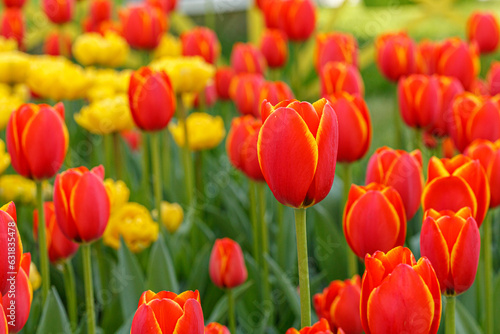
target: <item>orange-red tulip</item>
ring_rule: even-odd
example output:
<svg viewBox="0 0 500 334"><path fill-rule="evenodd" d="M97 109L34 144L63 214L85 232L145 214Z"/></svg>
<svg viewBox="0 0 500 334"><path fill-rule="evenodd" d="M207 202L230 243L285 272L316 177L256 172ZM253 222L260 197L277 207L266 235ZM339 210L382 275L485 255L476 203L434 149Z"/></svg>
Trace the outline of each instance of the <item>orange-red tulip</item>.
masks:
<svg viewBox="0 0 500 334"><path fill-rule="evenodd" d="M418 74L414 74L400 79L398 83L398 96L400 112L403 120L408 126L418 128L427 128L433 125L441 109L441 94L437 77Z"/></svg>
<svg viewBox="0 0 500 334"><path fill-rule="evenodd" d="M479 97L471 93L466 92L455 97L452 107L452 115L451 122L448 127L449 133L460 153L471 143L476 139L486 139L492 141L500 140L500 95L492 97Z"/></svg>
<svg viewBox="0 0 500 334"><path fill-rule="evenodd" d="M39 105L31 104L23 104L17 110L12 113L7 126L7 146L11 159L12 165L17 173L25 177L37 180L50 178L54 176L62 165L68 148L68 132L64 120L64 104L58 103L54 107L44 104Z"/></svg>
<svg viewBox="0 0 500 334"><path fill-rule="evenodd" d="M146 0L146 3L150 5L158 8L167 14L176 9L177 4L178 0Z"/></svg>
<svg viewBox="0 0 500 334"><path fill-rule="evenodd" d="M47 35L44 45L44 53L48 55L57 56L61 55L69 57L71 56L72 48L72 42L71 37L63 32L55 30ZM62 53L60 49L61 45L63 48Z"/></svg>
<svg viewBox="0 0 500 334"><path fill-rule="evenodd" d="M260 49L267 62L268 66L272 68L278 68L283 67L286 63L288 59L288 49L287 38L285 34L281 31L277 29L266 29L263 34L260 44Z"/></svg>
<svg viewBox="0 0 500 334"><path fill-rule="evenodd" d="M76 242L83 242L88 243L100 238L106 228L110 214L110 201L103 182L104 174L104 169L101 165L89 171L86 167L71 168L57 175L54 186L54 201L56 220L63 234L68 238Z"/></svg>
<svg viewBox="0 0 500 334"><path fill-rule="evenodd" d="M322 96L325 97L335 93L346 92L353 95L357 94L363 96L364 94L364 84L358 69L352 65L339 62L330 62L323 66L320 75Z"/></svg>
<svg viewBox="0 0 500 334"><path fill-rule="evenodd" d="M271 29L280 29L281 13L281 7L284 2L283 0L268 0L263 3L262 11L266 28Z"/></svg>
<svg viewBox="0 0 500 334"><path fill-rule="evenodd" d="M91 0L90 5L89 16L92 24L97 25L103 22L111 20L112 8L112 1L108 0Z"/></svg>
<svg viewBox="0 0 500 334"><path fill-rule="evenodd" d="M429 130L431 134L438 137L443 137L449 134L448 127L451 122L452 118L452 105L455 97L464 91L463 87L458 79L451 77L442 76L438 76L437 79L438 79L440 95L441 99L441 107L437 117L434 123Z"/></svg>
<svg viewBox="0 0 500 334"><path fill-rule="evenodd" d="M486 81L479 78L475 78L469 88L468 91L476 95L481 96L486 96L490 95L489 93L489 89L488 85Z"/></svg>
<svg viewBox="0 0 500 334"><path fill-rule="evenodd" d="M436 74L455 77L461 82L465 89L469 89L469 88L478 74L480 67L478 50L475 44L470 45L463 41L457 38L451 38L441 43L436 52Z"/></svg>
<svg viewBox="0 0 500 334"><path fill-rule="evenodd" d="M7 320L4 308L1 301L2 301L2 294L0 294L0 334L8 334L8 327Z"/></svg>
<svg viewBox="0 0 500 334"><path fill-rule="evenodd" d="M423 172L422 173L423 164L421 152L416 150L409 153L402 150L397 150L387 147L381 147L373 154L368 163L365 183L369 184L373 182L383 184L393 188L400 194L405 210L406 216L408 220L412 218L418 210L424 185Z"/></svg>
<svg viewBox="0 0 500 334"><path fill-rule="evenodd" d="M492 63L487 75L487 82L490 95L495 95L500 94L500 62L497 61Z"/></svg>
<svg viewBox="0 0 500 334"><path fill-rule="evenodd" d="M25 23L24 16L21 9L15 8L6 8L3 13L0 20L1 22L0 31L2 36L6 38L11 38L15 39L18 43L21 50L24 45L23 41L25 30Z"/></svg>
<svg viewBox="0 0 500 334"><path fill-rule="evenodd" d="M373 255L366 255L365 260L366 269L363 276L361 294L361 304L360 308L363 327L366 334L376 334L380 333L389 334L412 333L433 334L437 333L441 317L441 297L439 283L429 260L424 257L417 262L409 248L397 247L386 253L378 251Z"/></svg>
<svg viewBox="0 0 500 334"><path fill-rule="evenodd" d="M485 12L475 11L469 16L467 23L467 34L468 40L477 43L480 53L489 53L496 50L500 41L500 27L497 19L493 12Z"/></svg>
<svg viewBox="0 0 500 334"><path fill-rule="evenodd" d="M358 49L358 45L356 39L351 34L336 32L332 32L328 33L322 33L317 35L316 39L315 60L316 71L321 74L321 68L329 62L340 62L352 65L357 67Z"/></svg>
<svg viewBox="0 0 500 334"><path fill-rule="evenodd" d="M213 323L209 323L205 328L205 334L231 334L228 328L225 326L215 322L211 322Z"/></svg>
<svg viewBox="0 0 500 334"><path fill-rule="evenodd" d="M375 43L376 51L376 63L381 73L388 79L392 81L397 81L401 77L414 73L416 69L416 62L415 57L416 49L414 41L404 32L398 32L396 33L388 33L381 35L377 38Z"/></svg>
<svg viewBox="0 0 500 334"><path fill-rule="evenodd" d="M333 183L337 158L339 131L337 117L331 105L324 98L313 104L291 100L281 102L273 107L269 102L263 101L261 110L263 125L260 132L258 142L258 156L262 172L267 183L277 200L285 205L297 208L306 208L318 203L325 198L330 191Z"/></svg>
<svg viewBox="0 0 500 334"><path fill-rule="evenodd" d="M143 67L131 74L128 93L130 109L135 123L141 129L147 131L156 131L164 129L168 124L175 112L176 108L176 100L174 91L170 80L167 74L163 71L154 71L147 67Z"/></svg>
<svg viewBox="0 0 500 334"><path fill-rule="evenodd" d="M404 244L406 235L406 219L404 206L400 196L394 188L375 183L371 183L366 186L358 186L353 184L350 189L344 212L343 221L343 228L345 237L348 244L353 251L358 257L362 258L367 254L371 254L378 250L386 252L397 246L401 246Z"/></svg>
<svg viewBox="0 0 500 334"><path fill-rule="evenodd" d="M264 83L264 78L258 74L239 74L234 77L231 82L229 91L230 95L238 110L243 115L249 114L260 118L260 102L259 100L261 87Z"/></svg>
<svg viewBox="0 0 500 334"><path fill-rule="evenodd" d="M294 95L289 86L285 82L279 81L265 81L260 88L260 92L258 100L260 106L262 101L266 100L273 105L274 105L282 101L287 100L294 99Z"/></svg>
<svg viewBox="0 0 500 334"><path fill-rule="evenodd" d="M220 52L220 44L215 32L208 28L204 27L197 27L189 31L185 32L181 35L182 49L182 54L185 56L201 56L207 63L215 64L219 58Z"/></svg>
<svg viewBox="0 0 500 334"><path fill-rule="evenodd" d="M167 16L155 7L143 4L139 4L137 5L130 5L126 7L119 12L120 19L123 31L122 30L123 35L131 47L141 49L153 49L158 46L162 35L168 28Z"/></svg>
<svg viewBox="0 0 500 334"><path fill-rule="evenodd" d="M47 233L48 254L51 263L56 264L59 262L64 261L72 257L77 251L80 246L66 237L62 232L56 221L54 202L45 202L44 204L45 222ZM35 208L33 216L33 229L36 240L38 236L38 210Z"/></svg>
<svg viewBox="0 0 500 334"><path fill-rule="evenodd" d="M436 273L442 293L449 296L458 295L468 290L473 283L476 275L479 260L480 248L480 236L479 229L475 220L471 215L471 211L469 207L460 209L458 212L428 210L425 215L420 237L420 248L421 254L429 259Z"/></svg>
<svg viewBox="0 0 500 334"><path fill-rule="evenodd" d="M490 192L488 180L485 171L478 160L473 160L463 155L458 155L451 159L432 157L429 162L428 169L428 179L422 195L422 205L424 212L429 209L433 209L437 211L450 210L455 212L464 207L469 207L479 226L481 225L489 207L490 199Z"/></svg>
<svg viewBox="0 0 500 334"><path fill-rule="evenodd" d="M279 25L281 30L285 32L288 38L293 41L305 41L311 36L315 29L316 21L316 10L314 2L311 0L286 0L288 1L283 1L280 7L280 16Z"/></svg>
<svg viewBox="0 0 500 334"><path fill-rule="evenodd" d="M9 289L12 281L12 277L16 275L19 271L23 252L23 248L19 232L17 228L17 218L15 204L12 201L0 209L0 227L4 232L0 233L0 250L2 255L0 258L0 294L5 295Z"/></svg>
<svg viewBox="0 0 500 334"><path fill-rule="evenodd" d="M346 279L345 281L337 280L331 282L329 286L320 293L314 295L313 302L316 313L319 319L323 318L327 319L332 330L340 328L347 334L361 334L363 330L360 317L359 308L360 304L361 282L359 275L355 275L352 279Z"/></svg>
<svg viewBox="0 0 500 334"><path fill-rule="evenodd" d="M416 65L417 73L429 75L434 74L436 71L437 51L440 45L439 43L427 39L423 39L417 44L416 51Z"/></svg>
<svg viewBox="0 0 500 334"><path fill-rule="evenodd" d="M259 49L255 46L251 44L238 42L233 47L231 55L231 65L234 70L237 74L242 73L253 73L263 75L266 69L266 62L265 58Z"/></svg>
<svg viewBox="0 0 500 334"><path fill-rule="evenodd" d="M490 186L490 208L494 208L500 205L500 139L493 143L487 140L477 139L470 145L469 145L465 151L465 155L479 161L487 174Z"/></svg>
<svg viewBox="0 0 500 334"><path fill-rule="evenodd" d="M300 330L294 329L296 328L291 328L287 330L286 334L333 334L333 333L327 320L323 318L322 319L313 325L308 327L305 327Z"/></svg>
<svg viewBox="0 0 500 334"><path fill-rule="evenodd" d="M230 88L231 82L235 75L234 71L231 67L223 66L218 68L215 74L215 78L214 79L218 98L222 100L231 100L230 93Z"/></svg>
<svg viewBox="0 0 500 334"><path fill-rule="evenodd" d="M75 0L42 0L42 8L47 17L55 24L63 24L68 22L72 19L76 2Z"/></svg>
<svg viewBox="0 0 500 334"><path fill-rule="evenodd" d="M3 0L3 3L6 8L22 8L24 5L26 1L27 0Z"/></svg>
<svg viewBox="0 0 500 334"><path fill-rule="evenodd" d="M262 122L250 115L239 117L232 119L231 127L226 140L226 151L229 159L233 166L245 173L250 178L257 181L265 181L260 168L257 153L257 141Z"/></svg>
<svg viewBox="0 0 500 334"><path fill-rule="evenodd" d="M349 94L345 92L342 92L326 97L330 102L337 115L339 126L339 139L337 160L340 162L353 162L362 158L366 153L370 146L372 134L372 128L370 115L365 101L359 96Z"/></svg>
<svg viewBox="0 0 500 334"><path fill-rule="evenodd" d="M204 334L204 320L198 291L187 291L178 295L172 292L162 291L156 294L150 290L144 292L140 299L138 308L134 316L130 334L183 334L187 333L192 334Z"/></svg>
<svg viewBox="0 0 500 334"><path fill-rule="evenodd" d="M210 257L209 268L209 274L213 283L220 288L232 288L242 285L247 279L248 275L242 251L238 243L228 238L224 238L222 239L217 239L214 244Z"/></svg>

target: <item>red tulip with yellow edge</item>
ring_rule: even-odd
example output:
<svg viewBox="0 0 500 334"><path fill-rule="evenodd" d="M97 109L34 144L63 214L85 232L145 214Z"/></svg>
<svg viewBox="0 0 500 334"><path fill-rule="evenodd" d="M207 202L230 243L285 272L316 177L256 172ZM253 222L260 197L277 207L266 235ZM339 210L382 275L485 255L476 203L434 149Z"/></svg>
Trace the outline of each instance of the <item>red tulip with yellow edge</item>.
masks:
<svg viewBox="0 0 500 334"><path fill-rule="evenodd" d="M61 56L71 57L72 47L72 41L70 36L59 30L55 30L47 35L44 44L44 53L48 55L56 56L63 55ZM62 46L62 51L60 50Z"/></svg>
<svg viewBox="0 0 500 334"><path fill-rule="evenodd" d="M439 85L440 94L441 98L441 107L436 118L434 123L428 130L431 134L437 137L443 137L449 134L448 127L451 122L452 118L452 105L455 97L460 94L464 91L463 87L458 79L451 77L442 76L438 76L437 78Z"/></svg>
<svg viewBox="0 0 500 334"><path fill-rule="evenodd" d="M440 44L436 51L436 74L455 77L460 81L465 89L469 89L474 80L479 73L480 67L478 48L474 43L470 45L458 38L449 38Z"/></svg>
<svg viewBox="0 0 500 334"><path fill-rule="evenodd" d="M492 63L490 68L487 74L487 83L490 95L495 95L500 94L500 62L497 61Z"/></svg>
<svg viewBox="0 0 500 334"><path fill-rule="evenodd" d="M296 328L291 328L287 330L286 334L333 334L333 333L327 320L323 318L321 320L314 324L315 325L305 327L300 330L294 329Z"/></svg>
<svg viewBox="0 0 500 334"><path fill-rule="evenodd" d="M367 254L365 258L366 269L362 280L360 312L363 328L366 334L398 334L402 333L425 334L437 334L441 317L441 296L439 283L430 261L424 257L416 261L410 249L401 247L397 247L385 253L378 251L371 255Z"/></svg>
<svg viewBox="0 0 500 334"><path fill-rule="evenodd" d="M263 34L260 44L260 49L262 53L265 58L267 63L270 68L278 68L283 67L286 63L288 59L288 41L286 36L283 32L278 29L266 29Z"/></svg>
<svg viewBox="0 0 500 334"><path fill-rule="evenodd" d="M396 32L392 33L386 33L379 36L375 41L376 55L376 63L381 73L389 80L394 81L398 81L400 77L412 74L416 71L416 47L414 41L404 32Z"/></svg>
<svg viewBox="0 0 500 334"><path fill-rule="evenodd" d="M97 25L103 22L111 20L112 8L112 1L108 0L92 0L90 3L89 16L92 24Z"/></svg>
<svg viewBox="0 0 500 334"><path fill-rule="evenodd" d="M16 40L20 49L24 49L24 43L23 41L25 33L25 21L23 13L21 9L17 8L6 8L1 16L0 23L0 33L2 37L8 38L12 38Z"/></svg>
<svg viewBox="0 0 500 334"><path fill-rule="evenodd" d="M262 13L264 18L265 27L269 29L280 29L281 13L281 7L284 2L283 0L268 0L263 3L262 9Z"/></svg>
<svg viewBox="0 0 500 334"><path fill-rule="evenodd" d="M323 66L320 75L322 96L325 97L329 95L342 92L346 92L350 94L364 96L364 84L358 69L352 65L339 62L330 62Z"/></svg>
<svg viewBox="0 0 500 334"><path fill-rule="evenodd" d="M197 27L189 31L184 32L181 36L182 48L182 54L185 56L201 56L207 63L214 64L216 63L220 55L220 49L221 49L219 41L215 32L208 28L204 27Z"/></svg>
<svg viewBox="0 0 500 334"><path fill-rule="evenodd" d="M371 118L366 104L363 98L359 96L350 94L346 92L340 92L326 97L330 102L337 115L339 126L339 136L338 153L337 158L338 162L345 162L350 163L361 159L366 153L370 146L372 135L372 131Z"/></svg>
<svg viewBox="0 0 500 334"><path fill-rule="evenodd" d="M169 76L163 71L154 71L148 67L143 67L131 74L128 92L130 108L135 124L144 131L158 131L164 129L168 124L175 112L176 108L176 98Z"/></svg>
<svg viewBox="0 0 500 334"><path fill-rule="evenodd" d="M426 211L420 237L420 246L421 254L429 259L436 273L442 293L448 296L452 296L460 294L464 292L470 288L474 281L478 267L480 248L480 237L478 225L472 216L470 208L467 207L455 212L447 210L439 212L432 209Z"/></svg>
<svg viewBox="0 0 500 334"><path fill-rule="evenodd" d="M340 328L347 334L361 334L363 330L360 317L359 308L360 304L361 282L359 275L355 275L352 279L346 279L345 281L337 280L331 282L329 286L320 293L314 295L313 302L316 313L319 319L323 318L327 320L332 330Z"/></svg>
<svg viewBox="0 0 500 334"><path fill-rule="evenodd" d="M220 288L233 288L239 286L245 282L248 276L243 254L241 248L238 243L228 238L221 239L217 239L213 247L210 258L209 271L210 277L213 283Z"/></svg>
<svg viewBox="0 0 500 334"><path fill-rule="evenodd" d="M252 74L245 73L236 75L232 80L229 89L229 93L239 112L243 115L252 115L255 117L260 117L260 102L259 100L261 88L264 83L264 78L259 74Z"/></svg>
<svg viewBox="0 0 500 334"><path fill-rule="evenodd" d="M423 39L416 45L416 72L420 74L430 75L436 73L437 50L440 44L437 42L427 39Z"/></svg>
<svg viewBox="0 0 500 334"><path fill-rule="evenodd" d="M146 3L159 9L165 13L167 14L175 10L177 5L178 0L146 0Z"/></svg>
<svg viewBox="0 0 500 334"><path fill-rule="evenodd" d="M134 5L129 5L119 11L119 15L122 27L122 34L132 48L151 50L155 48L159 45L163 33L168 30L168 25L167 16L164 15L162 11L155 7L144 4L136 4Z"/></svg>
<svg viewBox="0 0 500 334"><path fill-rule="evenodd" d="M17 110L12 113L7 126L7 147L10 155L13 168L22 176L36 180L47 179L53 177L62 166L68 147L68 132L64 120L64 104L58 103L54 107L44 104L23 104Z"/></svg>
<svg viewBox="0 0 500 334"><path fill-rule="evenodd" d="M378 250L386 252L397 246L401 246L404 244L406 235L406 221L405 210L400 195L394 188L375 183L371 183L366 186L362 186L352 185L349 193L344 211L343 222L343 228L345 237L348 244L352 250L358 257L362 258L367 254L371 254Z"/></svg>
<svg viewBox="0 0 500 334"><path fill-rule="evenodd" d="M42 0L42 8L44 12L49 19L51 21L56 24L63 24L68 22L72 20L75 6L77 0Z"/></svg>
<svg viewBox="0 0 500 334"><path fill-rule="evenodd" d="M230 330L225 326L215 322L211 322L213 323L209 323L205 328L205 334L232 334L228 331Z"/></svg>
<svg viewBox="0 0 500 334"><path fill-rule="evenodd" d="M356 67L358 66L358 45L356 40L353 35L347 33L335 32L331 32L327 33L321 33L316 36L315 61L316 71L320 74L324 65L330 62L340 62L352 65Z"/></svg>
<svg viewBox="0 0 500 334"><path fill-rule="evenodd" d="M489 207L490 199L490 189L486 173L478 160L474 160L463 155L458 155L451 159L432 157L429 162L427 183L424 189L422 197L422 205L424 212L429 209L433 209L437 211L450 210L455 212L464 207L469 207L479 227L482 223ZM453 194L453 196L447 195L448 194Z"/></svg>
<svg viewBox="0 0 500 334"><path fill-rule="evenodd" d="M242 73L247 73L258 74L263 75L265 71L267 66L265 57L261 52L259 48L249 43L245 43L237 42L233 47L230 60L231 66L237 74Z"/></svg>
<svg viewBox="0 0 500 334"><path fill-rule="evenodd" d="M5 255L0 257L0 294L4 295L9 291L10 283L8 279L12 276L7 273L14 272L18 272L20 267L23 251L23 246L21 240L20 234L17 228L17 217L15 205L12 201L2 207L0 210L0 227L5 233L0 233L0 252ZM10 253L10 257L6 255Z"/></svg>
<svg viewBox="0 0 500 334"><path fill-rule="evenodd" d="M500 28L498 20L493 12L484 11L486 12L474 11L469 17L467 21L467 36L469 41L477 43L480 53L487 53L494 52L497 48L500 41Z"/></svg>
<svg viewBox="0 0 500 334"><path fill-rule="evenodd" d="M370 159L367 166L365 183L369 184L373 182L382 184L394 188L399 194L404 206L407 220L410 220L418 210L420 204L422 192L424 187L422 154L419 150L415 150L409 153L403 150L397 150L387 147L382 147L377 149Z"/></svg>
<svg viewBox="0 0 500 334"><path fill-rule="evenodd" d="M172 292L166 291L155 293L150 290L144 292L141 296L137 310L134 316L130 333L133 334L183 334L187 333L192 334L204 334L204 320L198 291L187 291L178 295Z"/></svg>
<svg viewBox="0 0 500 334"><path fill-rule="evenodd" d="M279 27L287 36L291 40L295 42L299 42L307 40L314 32L316 24L316 10L314 2L311 0L288 0L281 3L280 8L280 12Z"/></svg>
<svg viewBox="0 0 500 334"><path fill-rule="evenodd" d="M287 100L294 99L294 94L290 88L285 82L281 81L265 81L260 88L260 92L258 100L259 106L262 101L266 100L273 105L274 105L282 101Z"/></svg>
<svg viewBox="0 0 500 334"><path fill-rule="evenodd" d="M235 75L234 70L230 67L226 66L222 66L217 69L214 80L218 98L222 100L231 100L230 92L230 88L231 82Z"/></svg>

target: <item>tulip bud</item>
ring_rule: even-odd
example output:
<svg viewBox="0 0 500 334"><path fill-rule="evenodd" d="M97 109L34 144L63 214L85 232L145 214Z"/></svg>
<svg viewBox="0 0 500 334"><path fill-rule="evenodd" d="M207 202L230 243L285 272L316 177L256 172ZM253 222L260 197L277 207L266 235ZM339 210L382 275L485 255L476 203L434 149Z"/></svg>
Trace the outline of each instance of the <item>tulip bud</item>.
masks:
<svg viewBox="0 0 500 334"><path fill-rule="evenodd" d="M260 117L260 102L259 100L261 88L264 83L264 80L262 76L257 74L238 74L232 79L229 90L230 95L238 110L243 115L251 114L255 117Z"/></svg>
<svg viewBox="0 0 500 334"><path fill-rule="evenodd" d="M396 33L390 33L384 34L378 37L375 43L376 51L376 62L379 69L384 76L389 80L394 81L398 81L400 77L414 73L416 69L416 62L415 58L416 49L414 41L404 32L400 32Z"/></svg>
<svg viewBox="0 0 500 334"><path fill-rule="evenodd" d="M264 21L266 28L271 29L280 29L280 22L282 18L281 15L281 8L284 1L282 0L268 0L263 3L262 12L264 17Z"/></svg>
<svg viewBox="0 0 500 334"><path fill-rule="evenodd" d="M356 39L351 34L336 32L332 32L330 33L324 33L318 34L316 38L315 61L316 71L320 74L324 65L330 62L340 62L352 65L357 68L358 64L358 45Z"/></svg>
<svg viewBox="0 0 500 334"><path fill-rule="evenodd" d="M213 323L209 323L205 328L205 334L231 334L228 328L227 327L215 322L211 322Z"/></svg>
<svg viewBox="0 0 500 334"><path fill-rule="evenodd" d="M205 27L198 27L186 32L181 35L182 47L182 54L185 56L201 56L207 62L211 64L215 64L220 54L220 44L215 32Z"/></svg>
<svg viewBox="0 0 500 334"><path fill-rule="evenodd" d="M436 74L455 77L460 81L465 89L469 89L469 88L478 74L480 67L479 57L477 47L475 44L468 45L467 43L457 38L450 38L442 43L436 50Z"/></svg>
<svg viewBox="0 0 500 334"><path fill-rule="evenodd" d="M327 320L323 318L316 323L311 326L305 327L300 330L301 331L294 329L296 328L291 328L287 330L286 334L333 334L333 333Z"/></svg>
<svg viewBox="0 0 500 334"><path fill-rule="evenodd" d="M161 220L163 224L170 233L175 233L181 225L184 219L184 212L181 206L177 203L170 203L162 200L161 205Z"/></svg>
<svg viewBox="0 0 500 334"><path fill-rule="evenodd" d="M159 44L163 33L168 30L168 23L167 18L158 8L142 4L130 5L126 7L119 12L120 19L123 31L123 35L131 47L141 49L155 49Z"/></svg>
<svg viewBox="0 0 500 334"><path fill-rule="evenodd" d="M0 257L0 295L4 295L8 293L11 283L9 279L12 276L8 273L18 273L20 268L23 251L23 248L19 232L17 228L17 218L15 204L11 202L2 207L0 210L0 227L4 232L0 233L0 252L4 255Z"/></svg>
<svg viewBox="0 0 500 334"><path fill-rule="evenodd" d="M64 56L71 57L71 53L72 43L71 37L63 32L55 30L47 35L44 45L44 53L48 55L55 56L60 56L58 55ZM61 45L64 48L61 52Z"/></svg>
<svg viewBox="0 0 500 334"><path fill-rule="evenodd" d="M231 65L234 70L237 74L242 73L253 73L263 75L266 69L266 61L263 55L259 49L251 44L247 44L238 42L233 47L231 55Z"/></svg>
<svg viewBox="0 0 500 334"><path fill-rule="evenodd" d="M315 29L316 21L316 9L312 0L289 0L287 1L283 1L280 7L280 14L281 18L279 21L280 29L285 32L285 33L289 39L295 42L305 41L311 36Z"/></svg>
<svg viewBox="0 0 500 334"><path fill-rule="evenodd" d="M360 74L356 67L345 63L335 62L329 62L322 68L320 76L321 82L321 88L322 96L325 97L332 94L344 92L354 95L364 95L364 85Z"/></svg>
<svg viewBox="0 0 500 334"><path fill-rule="evenodd" d="M416 65L417 73L421 74L430 75L435 73L437 64L436 63L437 50L439 47L439 43L426 39L422 39L418 44L416 48Z"/></svg>
<svg viewBox="0 0 500 334"><path fill-rule="evenodd" d="M429 132L433 135L439 137L443 137L449 134L448 128L450 123L452 122L452 105L455 97L460 94L464 91L463 87L460 82L456 78L443 76L438 76L437 78L439 85L439 90L441 103L441 107L435 120L434 124L429 128Z"/></svg>
<svg viewBox="0 0 500 334"><path fill-rule="evenodd" d="M174 328L177 333L204 334L204 320L198 291L187 291L178 295L172 292L162 291L156 294L150 290L144 292L140 299L138 308L133 319L130 334L141 334L149 332L153 329L160 333L171 333Z"/></svg>
<svg viewBox="0 0 500 334"><path fill-rule="evenodd" d="M378 251L371 255L367 254L365 258L366 269L362 281L360 309L363 328L366 334L377 333L393 334L406 333L422 333L437 334L441 317L441 297L439 283L430 261L424 257L417 262L409 248L397 247L386 253Z"/></svg>
<svg viewBox="0 0 500 334"><path fill-rule="evenodd" d="M55 24L63 24L68 22L72 20L75 5L76 1L74 0L42 0L42 8L47 17Z"/></svg>
<svg viewBox="0 0 500 334"><path fill-rule="evenodd" d="M467 20L467 36L469 41L477 43L480 53L489 53L496 50L500 41L500 29L498 21L493 12L484 12L474 11Z"/></svg>
<svg viewBox="0 0 500 334"><path fill-rule="evenodd" d="M258 157L262 172L267 183L277 200L284 205L296 208L306 208L318 203L324 199L330 191L333 183L337 158L339 133L337 117L331 105L324 98L312 104L293 100L283 101L273 107L268 101L263 101L261 110L263 123L258 140Z"/></svg>
<svg viewBox="0 0 500 334"><path fill-rule="evenodd" d="M215 74L215 85L217 93L218 98L222 100L231 100L230 93L230 85L232 80L235 75L234 71L231 67L227 67L223 66L218 68Z"/></svg>
<svg viewBox="0 0 500 334"><path fill-rule="evenodd" d="M278 68L283 67L286 63L288 59L288 49L287 38L285 34L281 31L277 29L268 29L264 31L261 41L260 49L267 62L268 66L272 68Z"/></svg>
<svg viewBox="0 0 500 334"><path fill-rule="evenodd" d="M279 81L265 81L260 88L260 92L258 100L260 106L262 101L266 100L273 105L277 104L282 101L294 99L294 95L289 86L285 82Z"/></svg>
<svg viewBox="0 0 500 334"><path fill-rule="evenodd" d="M232 288L242 285L247 279L248 275L242 251L238 243L228 238L224 238L216 240L211 253L209 265L209 272L212 282L219 288Z"/></svg>
<svg viewBox="0 0 500 334"><path fill-rule="evenodd" d="M21 10L17 8L6 8L3 13L0 20L1 24L0 29L1 36L2 36L8 39L12 38L16 40L21 50L24 45L23 40L25 32L25 23L24 16Z"/></svg>
<svg viewBox="0 0 500 334"><path fill-rule="evenodd" d="M109 0L92 0L90 3L90 9L89 13L92 24L97 25L103 22L111 20L112 8L112 2Z"/></svg>
<svg viewBox="0 0 500 334"><path fill-rule="evenodd" d="M471 215L471 211L469 207L460 209L456 214L452 211L444 211L438 212L431 209L426 211L420 237L420 244L421 254L429 259L436 273L442 293L448 296L452 296L460 294L469 289L475 279L479 260L480 248L480 235L478 225Z"/></svg>
<svg viewBox="0 0 500 334"><path fill-rule="evenodd" d="M490 95L494 96L495 95L500 94L500 62L493 62L487 75L487 82L489 90Z"/></svg>
<svg viewBox="0 0 500 334"><path fill-rule="evenodd" d="M213 116L207 113L199 112L193 112L186 118L188 137L189 135L188 141L189 149L193 151L207 150L218 146L224 138L226 134L222 117L218 116ZM180 121L176 124L169 124L169 130L174 140L179 147L185 147L185 137L183 121Z"/></svg>

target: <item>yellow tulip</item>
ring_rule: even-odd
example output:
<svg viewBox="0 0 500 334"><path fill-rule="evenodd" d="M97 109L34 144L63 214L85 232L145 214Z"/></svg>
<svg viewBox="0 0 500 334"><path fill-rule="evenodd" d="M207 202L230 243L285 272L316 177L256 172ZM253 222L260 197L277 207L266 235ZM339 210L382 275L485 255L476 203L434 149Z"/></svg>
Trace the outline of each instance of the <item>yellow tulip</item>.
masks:
<svg viewBox="0 0 500 334"><path fill-rule="evenodd" d="M28 100L29 96L29 92L27 88L24 84L18 84L13 87L9 85L4 84L0 84L0 130L5 129L11 114L15 110L22 104Z"/></svg>
<svg viewBox="0 0 500 334"><path fill-rule="evenodd" d="M4 141L0 139L0 174L4 172L10 164L11 161L9 153L6 151L5 147L5 143Z"/></svg>
<svg viewBox="0 0 500 334"><path fill-rule="evenodd" d="M104 181L104 184L110 200L110 208L111 213L115 212L118 209L123 206L129 201L130 191L125 183L121 180L114 181L114 180L109 178Z"/></svg>
<svg viewBox="0 0 500 334"><path fill-rule="evenodd" d="M137 203L128 202L111 215L109 222L103 237L104 243L116 249L120 248L120 236L123 238L128 248L133 252L137 253L149 247L153 242L157 240L159 233L159 226L152 219L150 212L143 206Z"/></svg>
<svg viewBox="0 0 500 334"><path fill-rule="evenodd" d="M128 97L125 95L117 95L117 96L106 98L93 102L89 105L82 108L79 113L75 114L74 117L75 121L82 127L92 133L103 135L126 130L132 129L134 125L129 106Z"/></svg>
<svg viewBox="0 0 500 334"><path fill-rule="evenodd" d="M39 289L40 287L42 282L42 278L34 262L31 262L30 266L29 275L29 280L32 286L33 291L35 291Z"/></svg>
<svg viewBox="0 0 500 334"><path fill-rule="evenodd" d="M26 81L29 71L30 67L31 57L23 52L15 51L11 51L7 52L0 52L0 82L9 84L16 83L21 83Z"/></svg>
<svg viewBox="0 0 500 334"><path fill-rule="evenodd" d="M0 36L0 52L3 52L14 51L18 49L18 44L16 40L12 38L6 38L2 36Z"/></svg>
<svg viewBox="0 0 500 334"><path fill-rule="evenodd" d="M154 59L159 59L165 57L178 57L182 56L182 44L180 39L170 34L167 34L162 37L159 45L155 50L153 54Z"/></svg>
<svg viewBox="0 0 500 334"><path fill-rule="evenodd" d="M20 202L24 204L30 204L35 203L35 196L36 186L34 182L19 175L15 174L11 175L4 175L0 176L0 197L3 202L8 202L13 201L17 203Z"/></svg>
<svg viewBox="0 0 500 334"><path fill-rule="evenodd" d="M91 81L91 85L87 91L87 97L91 102L121 94L128 94L128 87L132 71L128 70L118 71L111 69L103 69L87 68L86 71Z"/></svg>
<svg viewBox="0 0 500 334"><path fill-rule="evenodd" d="M181 225L183 221L184 217L184 213L182 207L177 203L171 203L164 201L161 204L162 215L161 220L163 224L170 233L174 233Z"/></svg>
<svg viewBox="0 0 500 334"><path fill-rule="evenodd" d="M206 113L198 112L194 112L187 117L188 142L190 150L196 151L201 150L205 150L213 148L220 144L225 135L224 122L220 116L212 116ZM169 126L169 130L178 146L184 146L184 126L182 121L180 121L176 124L172 123Z"/></svg>
<svg viewBox="0 0 500 334"><path fill-rule="evenodd" d="M93 65L97 65L109 67L116 67L124 64L129 54L129 46L124 38L113 32L109 31L103 36L97 33L86 33L79 36L75 41L73 47L73 54L78 62L84 66Z"/></svg>

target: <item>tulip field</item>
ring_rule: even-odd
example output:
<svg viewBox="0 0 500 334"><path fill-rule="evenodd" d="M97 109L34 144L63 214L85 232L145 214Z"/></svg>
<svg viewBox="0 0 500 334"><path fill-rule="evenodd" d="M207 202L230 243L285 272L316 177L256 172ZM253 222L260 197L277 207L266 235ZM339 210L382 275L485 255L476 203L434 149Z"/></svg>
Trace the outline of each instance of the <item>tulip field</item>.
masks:
<svg viewBox="0 0 500 334"><path fill-rule="evenodd" d="M496 1L404 0L321 1L309 0L136 0L1 0L0 17L0 333L53 334L484 334L500 334L500 6Z"/></svg>

